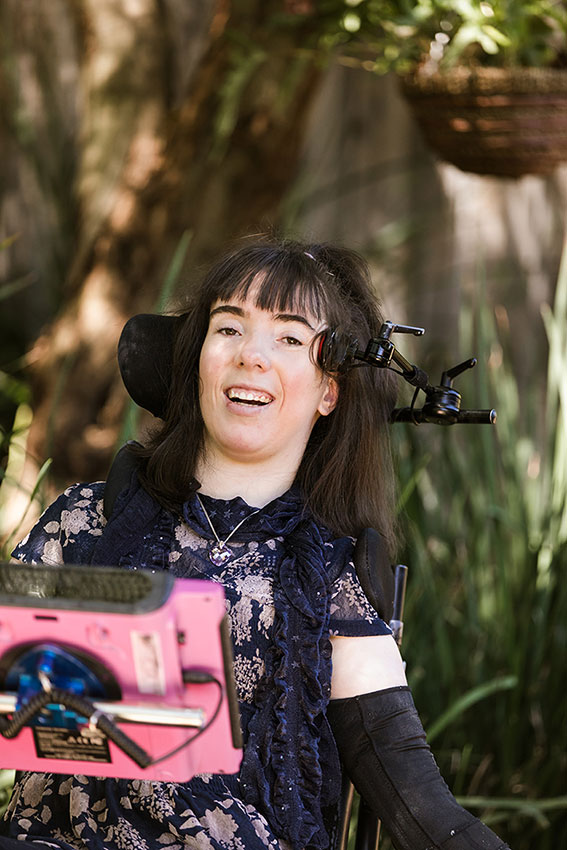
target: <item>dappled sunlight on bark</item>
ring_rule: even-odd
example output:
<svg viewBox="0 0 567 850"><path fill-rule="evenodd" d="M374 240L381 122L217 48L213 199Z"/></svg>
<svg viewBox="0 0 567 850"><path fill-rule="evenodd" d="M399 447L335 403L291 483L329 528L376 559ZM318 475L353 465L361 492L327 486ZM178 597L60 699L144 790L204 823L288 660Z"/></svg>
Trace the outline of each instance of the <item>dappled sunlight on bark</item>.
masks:
<svg viewBox="0 0 567 850"><path fill-rule="evenodd" d="M41 331L26 360L33 387L34 416L27 445L32 457L53 456L53 481L60 484L104 476L118 436L126 399L118 374L115 353L120 330L130 314L155 309L171 257L183 233L191 232L190 266L198 266L215 256L231 238L252 230L258 232L276 217L278 205L296 168L306 114L321 73L313 59L296 61L293 33L271 34L269 50L264 47L267 4L258 1L243 8L219 0L200 8L199 16L184 0L156 4L153 0L132 0L117 5L113 0L82 0L77 4L74 52L78 64L74 94L79 122L71 136L74 172L65 188L75 204L73 234L61 286L61 305L52 322ZM233 43L224 37L228 25L259 46L240 80ZM45 80L34 67L31 79L41 95ZM52 197L42 199L46 209L56 208ZM27 107L33 116L36 101L29 95ZM225 95L235 83L234 98L230 103ZM49 53L49 61L57 68L57 53ZM64 3L59 13L71 14Z"/></svg>

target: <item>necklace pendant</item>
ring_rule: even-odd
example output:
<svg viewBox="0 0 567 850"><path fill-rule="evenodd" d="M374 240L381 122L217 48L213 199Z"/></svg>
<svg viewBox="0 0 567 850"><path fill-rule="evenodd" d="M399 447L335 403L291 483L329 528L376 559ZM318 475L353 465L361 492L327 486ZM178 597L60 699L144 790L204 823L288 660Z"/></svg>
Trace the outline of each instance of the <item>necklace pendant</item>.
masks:
<svg viewBox="0 0 567 850"><path fill-rule="evenodd" d="M233 552L228 548L222 545L216 544L209 550L208 554L209 560L216 566L222 566L233 557Z"/></svg>

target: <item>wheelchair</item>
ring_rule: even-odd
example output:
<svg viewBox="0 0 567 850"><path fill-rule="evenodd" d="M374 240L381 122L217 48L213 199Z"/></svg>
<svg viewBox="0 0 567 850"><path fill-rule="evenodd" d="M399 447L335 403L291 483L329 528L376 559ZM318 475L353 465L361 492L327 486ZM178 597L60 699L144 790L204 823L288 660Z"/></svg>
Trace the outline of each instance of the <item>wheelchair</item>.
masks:
<svg viewBox="0 0 567 850"><path fill-rule="evenodd" d="M405 359L392 342L391 334L402 333L420 336L425 332L422 328L384 322L377 337L370 340L364 349L359 348L358 340L331 333L323 340L320 355L327 367L339 370L359 364L394 370L416 390L410 406L393 410L391 422L428 423L445 425L462 424L493 424L497 418L494 410L461 410L461 395L452 385L456 377L476 364L476 360L470 359L442 373L440 385L432 386L426 373ZM408 567L399 564L394 570L387 561L379 534L368 528L358 539L355 549L354 560L358 576L365 594L382 619L389 623L397 644L401 645L403 630L403 611ZM380 832L380 821L360 799L354 825L355 793L352 785L346 777L342 786L338 817L331 832L332 850L346 850L351 830L355 830L355 850L377 850ZM238 749L236 697L230 678L230 656L226 638L220 632L213 672L199 684L212 685L222 679L223 690L228 694L223 717L224 730L228 748ZM119 452L112 466L105 489L104 508L107 517L111 515L116 498L128 483L138 461L126 445ZM144 770L145 752L138 742L133 742L111 723L102 731ZM49 687L45 687L46 694L40 694L44 701L24 701L22 724L50 701ZM65 709L89 717L90 706L71 701L67 707L60 693L57 700ZM41 663L45 680L50 653L42 650ZM90 740L79 743L91 752L99 745ZM100 706L95 703L93 714L100 714L109 709L107 704ZM425 393L425 401L420 408L415 405L419 391ZM180 740L172 752L176 753L186 745ZM128 387L127 375L123 373L125 383L134 400L139 401ZM221 703L218 708L208 711L216 720ZM225 766L226 772L234 772L232 763ZM60 735L57 741L59 748L66 735ZM193 726L199 729L199 719L194 717ZM70 680L76 672L72 660ZM50 618L50 614L39 614L38 618ZM8 714L16 708L13 703L8 709ZM179 706L180 714L186 706ZM44 747L56 745L52 741ZM138 651L149 651L146 646ZM155 723L155 717L147 723Z"/></svg>

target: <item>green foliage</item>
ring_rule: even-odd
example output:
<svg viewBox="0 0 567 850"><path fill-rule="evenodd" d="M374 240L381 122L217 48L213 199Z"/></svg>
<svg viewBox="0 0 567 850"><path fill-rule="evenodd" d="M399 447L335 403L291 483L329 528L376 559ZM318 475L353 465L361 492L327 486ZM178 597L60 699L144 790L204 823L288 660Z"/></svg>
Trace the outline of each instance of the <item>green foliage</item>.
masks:
<svg viewBox="0 0 567 850"><path fill-rule="evenodd" d="M47 477L52 461L50 457L44 463L38 473L35 481L32 487L29 491L24 488L21 482L12 480L8 475L3 476L2 486L9 485L22 491L26 497L25 506L20 517L7 537L0 542L0 560L9 560L12 550L22 536L21 530L25 523L32 506L37 502L40 506L40 512L45 506L45 501L43 497L42 489Z"/></svg>
<svg viewBox="0 0 567 850"><path fill-rule="evenodd" d="M166 271L161 289L158 296L154 309L156 313L164 313L180 279L183 265L191 242L192 236L191 232L185 231L182 235L175 249L169 265ZM117 451L126 441L138 438L140 409L133 400L129 398L116 445Z"/></svg>
<svg viewBox="0 0 567 850"><path fill-rule="evenodd" d="M428 70L444 70L456 64L471 65L545 67L567 65L567 9L563 0L415 0L324 0L313 5L313 15L317 17L319 26L318 47L323 50L334 51L339 50L348 57L356 59L367 69L382 73L392 70L405 74L424 64Z"/></svg>
<svg viewBox="0 0 567 850"><path fill-rule="evenodd" d="M35 484L29 492L25 492L25 507L15 526L7 530L3 521L3 515L7 505L15 492L24 493L24 487L21 480L25 456L25 443L32 415L30 406L31 391L27 382L16 374L20 363L11 363L11 370L0 369L0 560L9 560L12 545L33 502L40 497L41 486L49 467L49 461L42 469ZM30 283L29 276L19 279L0 283L0 302L9 298ZM12 236L0 241L0 251L8 250L18 237ZM0 809L3 799L2 773L0 774Z"/></svg>
<svg viewBox="0 0 567 850"><path fill-rule="evenodd" d="M509 365L507 319L501 307L494 313L484 303L474 323L470 315L463 317L463 347L479 356L476 392L471 392L464 376L460 379L465 401L473 396L480 406L498 408L496 427L483 426L442 429L422 426L395 431L406 515L406 556L410 569L406 613L405 650L410 680L427 729L432 729L435 751L446 779L465 805L477 809L486 822L494 824L515 850L551 850L567 839L567 801L560 777L565 774L567 744L564 703L564 665L567 643L567 405L567 250L566 246L554 307L543 310L549 345L547 381L528 393L518 382Z"/></svg>
<svg viewBox="0 0 567 850"><path fill-rule="evenodd" d="M19 365L18 361L12 362L10 370L5 368L4 363L0 364L0 472L5 462L11 437L9 429L16 409L20 404L29 403L30 389L26 382L14 374ZM0 304L28 286L32 281L31 276L28 275L5 281L0 281ZM17 240L18 236L12 236L0 241L0 252L8 249ZM8 343L3 352L4 358L11 359L11 347Z"/></svg>
<svg viewBox="0 0 567 850"><path fill-rule="evenodd" d="M12 791L15 775L15 770L0 769L0 818L2 817L8 805Z"/></svg>
<svg viewBox="0 0 567 850"><path fill-rule="evenodd" d="M0 401L3 396L14 399L18 404L12 426L9 430L2 428L0 432L0 446L3 462L0 468L0 560L9 560L14 546L20 538L30 511L34 506L41 512L45 506L45 488L52 459L44 461L32 484L25 484L25 471L27 457L26 442L33 415L29 402L29 387L23 382L0 372ZM8 528L5 520L5 512L17 495L21 506Z"/></svg>

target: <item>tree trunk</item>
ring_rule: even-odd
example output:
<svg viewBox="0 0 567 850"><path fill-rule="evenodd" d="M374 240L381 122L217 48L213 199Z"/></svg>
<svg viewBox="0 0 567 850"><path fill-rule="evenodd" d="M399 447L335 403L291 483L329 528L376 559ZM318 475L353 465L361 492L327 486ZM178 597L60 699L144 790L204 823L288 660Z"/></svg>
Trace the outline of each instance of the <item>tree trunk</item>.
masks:
<svg viewBox="0 0 567 850"><path fill-rule="evenodd" d="M188 3L184 0L80 0L59 0L57 12L77 42L67 48L68 73L76 78L76 127L68 163L74 170L57 204L74 219L75 233L68 254L60 310L35 343L29 356L34 413L28 444L30 455L40 461L51 455L54 485L103 477L115 448L126 401L114 358L120 329L131 314L155 309L171 257L183 233L189 233L190 243L183 274L211 259L234 236L266 229L277 219L278 204L295 171L305 116L320 74L312 61L296 55L292 34L270 28L269 16L282 5L268 0ZM58 62L53 31L47 26L51 39L51 62ZM58 67L51 77L60 87L66 70ZM12 0L11 13L16 17L19 4ZM35 12L40 15L42 0L35 0Z"/></svg>

